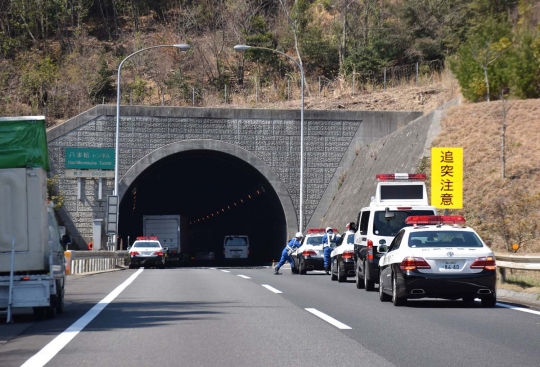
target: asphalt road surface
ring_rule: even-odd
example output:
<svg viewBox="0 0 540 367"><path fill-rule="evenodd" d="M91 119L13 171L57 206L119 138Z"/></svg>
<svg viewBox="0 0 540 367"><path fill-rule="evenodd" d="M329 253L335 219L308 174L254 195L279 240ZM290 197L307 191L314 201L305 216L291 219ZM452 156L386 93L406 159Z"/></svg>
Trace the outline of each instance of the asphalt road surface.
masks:
<svg viewBox="0 0 540 367"><path fill-rule="evenodd" d="M493 309L482 308L479 300L469 305L459 301L433 300L412 300L404 307L395 307L390 303L380 303L377 292L358 291L351 279L346 283L333 282L321 272L310 272L306 275L291 275L289 270L281 268L282 275L276 276L270 268L248 269L237 268L223 269L136 269L85 276L71 276L68 281L65 312L54 319L34 322L30 314L17 314L15 324L0 325L0 366L112 366L117 367L156 366L427 366L540 366L540 311L523 306L500 303ZM12 338L1 336L9 327L16 331Z"/></svg>

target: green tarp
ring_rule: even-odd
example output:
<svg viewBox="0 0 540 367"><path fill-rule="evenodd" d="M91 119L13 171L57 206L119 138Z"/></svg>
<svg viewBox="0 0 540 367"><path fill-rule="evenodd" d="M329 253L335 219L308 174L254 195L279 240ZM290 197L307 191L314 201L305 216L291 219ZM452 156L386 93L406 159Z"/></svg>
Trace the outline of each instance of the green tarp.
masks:
<svg viewBox="0 0 540 367"><path fill-rule="evenodd" d="M30 116L26 117L6 117L0 118L0 169L7 168L32 168L41 167L49 172L49 162L46 133L45 120L44 116Z"/></svg>

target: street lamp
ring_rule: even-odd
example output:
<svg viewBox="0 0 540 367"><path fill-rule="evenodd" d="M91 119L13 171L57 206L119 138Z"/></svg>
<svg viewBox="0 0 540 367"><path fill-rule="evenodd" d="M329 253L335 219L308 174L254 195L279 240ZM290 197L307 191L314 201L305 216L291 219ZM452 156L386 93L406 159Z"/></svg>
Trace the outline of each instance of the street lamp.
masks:
<svg viewBox="0 0 540 367"><path fill-rule="evenodd" d="M114 184L114 195L119 195L118 188L118 181L119 159L119 139L120 117L121 83L120 85L121 77L121 69L125 61L126 61L131 57L141 52L151 49L167 47L173 47L177 48L182 51L187 51L192 47L187 44L173 44L171 45L159 45L146 48L137 51L129 55L123 59L118 68L117 83L117 95L116 118L116 130L115 153L115 161Z"/></svg>
<svg viewBox="0 0 540 367"><path fill-rule="evenodd" d="M117 95L116 118L116 125L115 148L115 160L114 183L114 190L113 195L119 195L118 188L119 155L120 111L121 89L121 69L125 61L126 61L131 57L141 52L152 49L159 48L170 47L174 47L182 51L187 51L192 47L187 44L173 44L171 45L158 45L142 49L135 52L129 55L123 59L118 68L117 83ZM119 220L119 211L117 207L116 222L118 226ZM116 242L116 233L113 237L114 244Z"/></svg>
<svg viewBox="0 0 540 367"><path fill-rule="evenodd" d="M257 49L266 50L280 54L286 57L291 60L297 65L300 70L301 74L301 111L300 120L301 124L300 139L300 186L299 209L299 232L302 232L303 222L303 169L304 165L303 161L304 157L304 141L303 143L304 137L304 81L305 77L304 72L302 65L293 58L285 53L274 49L263 47L258 46L240 45L236 45L233 49L239 52L244 52L250 49Z"/></svg>

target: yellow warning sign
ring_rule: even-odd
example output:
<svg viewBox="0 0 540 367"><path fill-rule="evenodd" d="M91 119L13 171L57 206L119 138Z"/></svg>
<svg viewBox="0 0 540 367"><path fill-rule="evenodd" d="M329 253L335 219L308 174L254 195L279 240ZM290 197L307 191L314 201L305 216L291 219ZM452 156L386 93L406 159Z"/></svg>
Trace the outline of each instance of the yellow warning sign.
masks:
<svg viewBox="0 0 540 367"><path fill-rule="evenodd" d="M463 209L463 148L459 147L434 147L431 151L431 205L439 209Z"/></svg>

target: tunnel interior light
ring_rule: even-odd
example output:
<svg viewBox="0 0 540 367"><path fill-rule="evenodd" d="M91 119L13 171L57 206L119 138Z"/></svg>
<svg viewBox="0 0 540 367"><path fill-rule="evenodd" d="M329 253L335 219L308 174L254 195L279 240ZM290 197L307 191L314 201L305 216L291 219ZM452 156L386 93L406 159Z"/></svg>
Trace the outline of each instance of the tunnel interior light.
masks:
<svg viewBox="0 0 540 367"><path fill-rule="evenodd" d="M261 195L261 193L265 193L266 191L263 186L260 186L255 189L250 191L245 195L247 196L240 197L239 200L240 204L245 202L244 201L243 198L245 197L249 199L252 199L252 195ZM202 221L200 220L210 219L210 217L214 217L214 213L213 212L209 215L203 216L203 217L196 220L191 221L190 224L192 224ZM238 206L239 204L238 202L233 202L233 206ZM231 205L226 205L227 209L231 209ZM221 212L225 212L225 208L221 208ZM220 214L219 210L216 210L216 215Z"/></svg>

